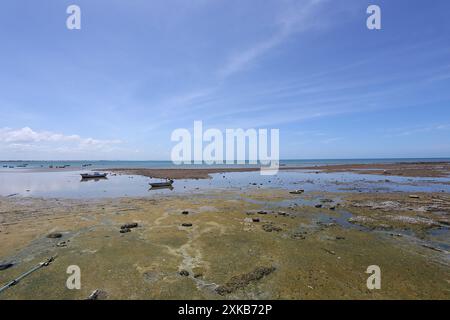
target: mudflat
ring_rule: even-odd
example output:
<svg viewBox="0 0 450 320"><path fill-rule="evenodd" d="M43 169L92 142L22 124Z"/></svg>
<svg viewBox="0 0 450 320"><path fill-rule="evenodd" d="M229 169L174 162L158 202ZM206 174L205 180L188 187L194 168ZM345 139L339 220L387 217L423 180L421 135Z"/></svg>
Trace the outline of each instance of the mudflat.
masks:
<svg viewBox="0 0 450 320"><path fill-rule="evenodd" d="M288 190L280 189L212 190L199 194L162 196L155 198L132 198L84 200L25 198L0 198L0 263L14 265L0 272L0 284L4 284L51 256L57 256L54 262L30 275L14 286L0 294L0 299L85 299L96 289L104 299L444 299L450 299L449 239L448 235L450 196L446 193L341 193L307 192L293 195ZM382 290L369 290L366 285L368 276L365 272L369 265L377 265L381 268ZM81 290L70 290L66 288L67 268L72 265L80 266L81 273Z"/></svg>
<svg viewBox="0 0 450 320"><path fill-rule="evenodd" d="M397 163L361 164L347 164L327 165L305 166L281 166L278 170L303 170L325 172L348 172L364 174L383 175L414 177L448 177L450 174L450 162L399 162ZM106 170L116 173L138 175L155 178L182 179L205 179L209 178L211 174L217 173L240 172L247 172L260 171L259 167L213 168L174 168L164 169L154 168L150 169L140 168L139 169L133 168L112 168Z"/></svg>

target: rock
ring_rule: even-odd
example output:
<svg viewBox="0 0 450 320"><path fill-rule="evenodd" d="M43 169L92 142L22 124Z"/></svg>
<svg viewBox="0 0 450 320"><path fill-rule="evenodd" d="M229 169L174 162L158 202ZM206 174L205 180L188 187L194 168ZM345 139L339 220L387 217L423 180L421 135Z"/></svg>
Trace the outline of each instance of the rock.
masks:
<svg viewBox="0 0 450 320"><path fill-rule="evenodd" d="M333 206L328 209L330 210L335 210L336 208L337 207Z"/></svg>
<svg viewBox="0 0 450 320"><path fill-rule="evenodd" d="M8 269L12 267L13 266L15 265L12 263L6 263L4 264L0 264L0 271Z"/></svg>
<svg viewBox="0 0 450 320"><path fill-rule="evenodd" d="M256 213L263 215L269 214L267 213L269 212L262 210L260 211L259 211Z"/></svg>
<svg viewBox="0 0 450 320"><path fill-rule="evenodd" d="M105 300L107 298L107 294L106 291L101 290L97 289L91 293L87 299L88 300Z"/></svg>
<svg viewBox="0 0 450 320"><path fill-rule="evenodd" d="M51 233L47 235L47 238L56 239L56 238L60 238L63 236L61 235L63 234L59 233L54 232L56 233Z"/></svg>
<svg viewBox="0 0 450 320"><path fill-rule="evenodd" d="M201 273L196 273L192 276L195 278L199 278L203 277L203 274Z"/></svg>
<svg viewBox="0 0 450 320"><path fill-rule="evenodd" d="M274 232L272 231L277 232L282 231L282 229L278 227L271 224L264 224L262 227L264 231L269 232Z"/></svg>
<svg viewBox="0 0 450 320"><path fill-rule="evenodd" d="M66 241L62 241L60 242L59 242L55 245L58 247L67 247L67 242Z"/></svg>
<svg viewBox="0 0 450 320"><path fill-rule="evenodd" d="M131 232L131 229L127 228L124 228L120 230L120 233L126 233Z"/></svg>
<svg viewBox="0 0 450 320"><path fill-rule="evenodd" d="M189 272L185 270L181 270L179 273L179 275L187 277L188 275L189 277Z"/></svg>
<svg viewBox="0 0 450 320"><path fill-rule="evenodd" d="M260 222L260 219L258 218L252 218L252 221L255 222Z"/></svg>
<svg viewBox="0 0 450 320"><path fill-rule="evenodd" d="M182 223L182 226L185 227L191 227L192 225L192 223Z"/></svg>
<svg viewBox="0 0 450 320"><path fill-rule="evenodd" d="M287 213L283 211L280 211L279 210L278 215L283 216L287 216L288 214Z"/></svg>
<svg viewBox="0 0 450 320"><path fill-rule="evenodd" d="M184 215L188 215L189 213L189 211L185 210L186 211L182 211L183 216Z"/></svg>
<svg viewBox="0 0 450 320"><path fill-rule="evenodd" d="M230 293L247 286L251 283L260 280L264 277L269 275L277 269L274 267L258 267L251 272L237 276L232 277L225 285L217 287L215 291L219 294L223 296Z"/></svg>
<svg viewBox="0 0 450 320"><path fill-rule="evenodd" d="M301 233L295 233L290 237L293 239L297 239L302 240L306 239L305 235L304 235Z"/></svg>
<svg viewBox="0 0 450 320"><path fill-rule="evenodd" d="M304 193L304 190L302 189L298 190L295 190L288 193L292 194L300 194Z"/></svg>
<svg viewBox="0 0 450 320"><path fill-rule="evenodd" d="M315 205L316 208L322 208L322 205L320 204Z"/></svg>
<svg viewBox="0 0 450 320"><path fill-rule="evenodd" d="M322 248L324 251L332 255L335 255L336 253L334 251L323 248Z"/></svg>
<svg viewBox="0 0 450 320"><path fill-rule="evenodd" d="M337 240L345 240L345 237L341 236L337 236L336 239Z"/></svg>
<svg viewBox="0 0 450 320"><path fill-rule="evenodd" d="M127 223L129 224L125 224L121 226L121 229L130 229L138 227L138 223Z"/></svg>
<svg viewBox="0 0 450 320"><path fill-rule="evenodd" d="M396 233L398 234L391 233L390 236L395 237L402 237L402 234Z"/></svg>
<svg viewBox="0 0 450 320"><path fill-rule="evenodd" d="M417 195L409 195L409 198L415 199L419 199L420 197Z"/></svg>

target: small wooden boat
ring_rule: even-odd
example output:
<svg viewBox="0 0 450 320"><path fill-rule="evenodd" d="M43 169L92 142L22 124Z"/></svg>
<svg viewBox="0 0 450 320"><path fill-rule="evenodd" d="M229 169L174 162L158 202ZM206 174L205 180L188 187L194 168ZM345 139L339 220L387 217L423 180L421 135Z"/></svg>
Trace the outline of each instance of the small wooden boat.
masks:
<svg viewBox="0 0 450 320"><path fill-rule="evenodd" d="M150 183L149 183L152 188L168 188L172 187L174 181L172 180L167 180L166 182Z"/></svg>
<svg viewBox="0 0 450 320"><path fill-rule="evenodd" d="M89 173L85 174L81 174L82 179L93 179L106 178L107 174L108 173L103 173L95 172L91 174Z"/></svg>

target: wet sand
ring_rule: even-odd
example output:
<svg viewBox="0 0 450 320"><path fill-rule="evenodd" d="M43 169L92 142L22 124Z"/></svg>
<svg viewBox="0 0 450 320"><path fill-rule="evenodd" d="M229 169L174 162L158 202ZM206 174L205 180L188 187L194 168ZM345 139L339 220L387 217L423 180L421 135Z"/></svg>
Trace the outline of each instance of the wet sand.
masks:
<svg viewBox="0 0 450 320"><path fill-rule="evenodd" d="M319 169L324 172L350 172L364 174L400 176L411 177L446 177L450 176L450 162L417 162L413 163L407 162L402 163L370 164L333 165L328 165L317 167L307 167L303 168L308 170Z"/></svg>
<svg viewBox="0 0 450 320"><path fill-rule="evenodd" d="M0 263L13 262L14 266L0 272L0 284L6 283L50 256L57 255L56 260L49 266L34 273L0 295L0 299L85 299L96 289L103 290L105 299L403 299L450 299L448 216L450 201L448 193L396 194L307 192L296 195L282 189L211 190L194 196L162 196L155 199L143 198L123 198L111 200L69 200L26 198L0 198ZM382 290L370 290L366 288L367 266L380 265L382 276ZM66 270L71 264L81 267L81 290L68 290L65 285L68 276ZM121 234L121 225L137 222L138 227ZM53 232L61 233L61 238L51 239L46 236Z"/></svg>
<svg viewBox="0 0 450 320"><path fill-rule="evenodd" d="M162 179L209 179L211 174L219 173L242 172L250 172L259 171L261 168L253 167L246 167L244 168L192 168L188 169L184 168L158 169L116 169L118 168L107 169L104 171L108 171L121 174L146 176L146 177Z"/></svg>
<svg viewBox="0 0 450 320"><path fill-rule="evenodd" d="M304 170L326 172L349 172L363 174L414 177L446 177L450 176L450 162L406 162L404 163L368 164L322 165L324 166L281 166L278 170ZM113 168L105 170L117 173L125 174L140 175L148 177L164 179L205 179L210 178L210 175L216 173L243 172L252 172L261 170L257 167L240 167L238 168L194 168L148 169L123 169Z"/></svg>

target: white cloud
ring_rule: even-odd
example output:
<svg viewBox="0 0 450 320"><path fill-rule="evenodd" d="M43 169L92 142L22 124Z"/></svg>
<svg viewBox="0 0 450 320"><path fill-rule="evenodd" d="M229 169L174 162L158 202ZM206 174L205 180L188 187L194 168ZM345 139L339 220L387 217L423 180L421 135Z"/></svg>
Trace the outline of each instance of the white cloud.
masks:
<svg viewBox="0 0 450 320"><path fill-rule="evenodd" d="M56 152L60 154L65 154L86 153L94 151L103 153L117 150L117 145L123 142L119 140L103 140L91 138L83 138L78 135L67 135L59 133L55 133L50 131L35 131L27 126L19 129L4 128L0 128L0 145L3 150L7 149L16 152Z"/></svg>

